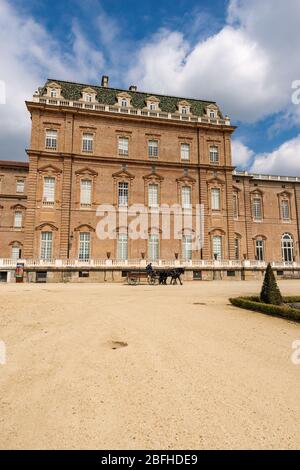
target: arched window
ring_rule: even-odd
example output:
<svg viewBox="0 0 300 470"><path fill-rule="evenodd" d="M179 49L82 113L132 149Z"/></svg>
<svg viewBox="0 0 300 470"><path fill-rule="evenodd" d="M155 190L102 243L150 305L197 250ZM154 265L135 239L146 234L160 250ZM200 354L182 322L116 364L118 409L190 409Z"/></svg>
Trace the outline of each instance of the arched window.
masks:
<svg viewBox="0 0 300 470"><path fill-rule="evenodd" d="M50 92L50 97L52 98L56 98L57 96L57 90L54 88L52 88Z"/></svg>
<svg viewBox="0 0 300 470"><path fill-rule="evenodd" d="M85 97L87 102L91 102L92 100L92 95L88 93L85 95Z"/></svg>
<svg viewBox="0 0 300 470"><path fill-rule="evenodd" d="M291 235L286 233L282 237L281 244L282 254L282 258L284 262L292 262L294 259L294 246L293 239Z"/></svg>
<svg viewBox="0 0 300 470"><path fill-rule="evenodd" d="M127 107L128 106L128 102L127 99L123 98L121 101L121 106L123 107Z"/></svg>

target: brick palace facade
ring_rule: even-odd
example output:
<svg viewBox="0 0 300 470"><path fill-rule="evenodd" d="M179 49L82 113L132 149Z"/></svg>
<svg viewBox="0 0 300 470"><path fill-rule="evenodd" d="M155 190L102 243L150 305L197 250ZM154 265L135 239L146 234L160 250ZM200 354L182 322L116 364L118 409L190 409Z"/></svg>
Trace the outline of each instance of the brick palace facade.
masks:
<svg viewBox="0 0 300 470"><path fill-rule="evenodd" d="M0 277L13 280L15 263L19 259L25 263L25 278L34 282L40 274L49 280L76 280L85 276L92 280L121 280L128 266L144 266L149 259L159 266L175 266L184 265L187 269L187 278L251 277L264 268L265 262L272 261L281 275L298 273L300 229L300 178L250 174L235 171L231 157L231 136L235 129L216 103L140 92L133 85L127 91L109 87L108 77L103 76L101 86L92 86L49 79L26 104L32 120L30 147L27 151L29 163L0 161ZM164 204L177 204L190 210L194 221L196 204L202 204L204 209L204 243L200 250L191 251L192 233L183 231L180 239L162 239L160 222L144 239L132 240L128 235L127 227L117 226L114 239L99 240L95 231L99 218L95 213L100 204L109 204L115 207L142 204L153 209Z"/></svg>

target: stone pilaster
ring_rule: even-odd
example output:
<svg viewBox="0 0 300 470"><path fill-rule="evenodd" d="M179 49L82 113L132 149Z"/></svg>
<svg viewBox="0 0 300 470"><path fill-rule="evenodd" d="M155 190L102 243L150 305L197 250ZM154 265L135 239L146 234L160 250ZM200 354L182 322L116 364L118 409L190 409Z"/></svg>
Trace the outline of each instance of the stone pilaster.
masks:
<svg viewBox="0 0 300 470"><path fill-rule="evenodd" d="M245 224L246 243L247 249L247 259L254 260L255 258L254 250L254 246L252 238L252 213L251 206L250 187L249 178L245 176L243 180L244 184L244 189L243 194L244 198Z"/></svg>
<svg viewBox="0 0 300 470"><path fill-rule="evenodd" d="M29 153L29 172L26 187L27 185L27 207L25 223L25 237L23 253L24 258L29 259L34 257L34 251L35 227L36 203L37 179L38 157Z"/></svg>
<svg viewBox="0 0 300 470"><path fill-rule="evenodd" d="M296 245L296 260L299 261L300 259L300 184L296 183L295 184L294 188L295 202L296 211L297 227L298 242Z"/></svg>
<svg viewBox="0 0 300 470"><path fill-rule="evenodd" d="M63 168L62 191L61 213L60 236L60 259L67 259L69 255L69 247L70 225L71 204L72 184L72 157L68 156L67 158L65 155L63 162Z"/></svg>
<svg viewBox="0 0 300 470"><path fill-rule="evenodd" d="M233 204L232 171L227 169L225 176L226 180L226 201L227 223L227 245L228 257L231 261L235 259L234 240L234 231L233 208Z"/></svg>

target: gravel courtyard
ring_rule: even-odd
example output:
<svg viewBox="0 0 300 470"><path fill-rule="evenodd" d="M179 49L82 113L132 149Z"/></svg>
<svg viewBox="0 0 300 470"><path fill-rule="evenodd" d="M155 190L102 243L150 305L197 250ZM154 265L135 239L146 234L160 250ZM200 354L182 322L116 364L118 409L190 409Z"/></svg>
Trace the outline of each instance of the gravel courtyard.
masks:
<svg viewBox="0 0 300 470"><path fill-rule="evenodd" d="M0 339L6 343L7 363L0 366L1 403L0 408L0 449L17 449L84 449L88 448L107 449L222 449L291 449L300 447L300 367L291 362L292 342L300 338L300 324L237 309L229 304L228 297L243 294L256 294L261 286L256 282L223 282L192 282L179 286L129 286L114 284L0 284ZM283 294L300 294L300 281L284 281L280 283Z"/></svg>

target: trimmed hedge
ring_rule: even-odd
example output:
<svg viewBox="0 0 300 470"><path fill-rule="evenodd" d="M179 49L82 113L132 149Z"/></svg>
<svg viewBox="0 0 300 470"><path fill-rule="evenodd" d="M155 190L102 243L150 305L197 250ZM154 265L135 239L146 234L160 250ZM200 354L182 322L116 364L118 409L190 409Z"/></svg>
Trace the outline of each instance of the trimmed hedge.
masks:
<svg viewBox="0 0 300 470"><path fill-rule="evenodd" d="M229 300L234 306L270 315L284 318L299 322L300 322L300 310L292 308L285 304L281 306L275 305L267 304L260 302L259 297L244 297L230 298ZM300 297L294 296L295 297L289 296L291 297L284 297L283 300L286 303L300 302Z"/></svg>

